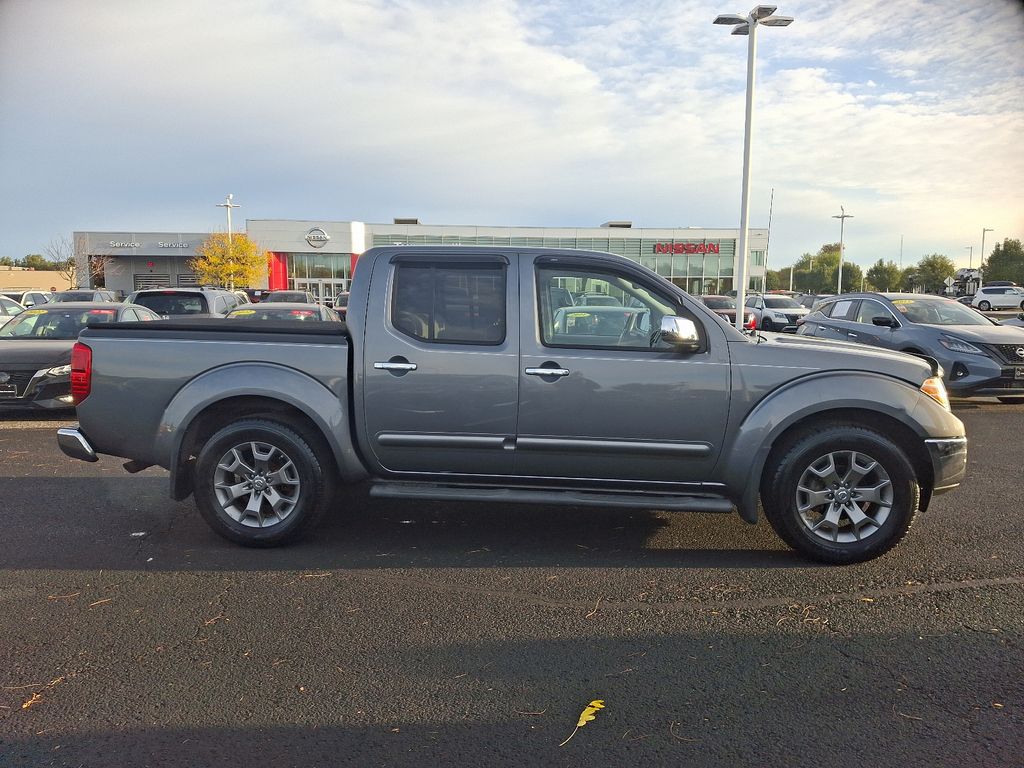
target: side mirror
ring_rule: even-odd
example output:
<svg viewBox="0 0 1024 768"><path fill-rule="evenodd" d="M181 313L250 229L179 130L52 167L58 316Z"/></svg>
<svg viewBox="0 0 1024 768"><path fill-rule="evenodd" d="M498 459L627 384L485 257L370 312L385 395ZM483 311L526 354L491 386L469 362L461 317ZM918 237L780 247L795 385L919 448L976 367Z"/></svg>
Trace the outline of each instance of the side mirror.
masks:
<svg viewBox="0 0 1024 768"><path fill-rule="evenodd" d="M895 328L899 327L898 322L892 316L873 316L872 321L873 325L883 327Z"/></svg>
<svg viewBox="0 0 1024 768"><path fill-rule="evenodd" d="M672 316L664 316L661 321L661 339L671 344L680 351L695 352L700 348L700 340L696 325L693 320Z"/></svg>

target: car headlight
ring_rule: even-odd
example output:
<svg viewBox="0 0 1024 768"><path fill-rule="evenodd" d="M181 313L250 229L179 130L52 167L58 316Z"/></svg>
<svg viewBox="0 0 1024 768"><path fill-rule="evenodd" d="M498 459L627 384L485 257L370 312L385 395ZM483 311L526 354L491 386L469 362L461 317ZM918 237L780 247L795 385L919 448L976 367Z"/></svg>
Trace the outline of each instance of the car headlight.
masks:
<svg viewBox="0 0 1024 768"><path fill-rule="evenodd" d="M951 351L959 353L983 355L986 353L977 347L963 340L954 337L946 336L939 337L939 343Z"/></svg>
<svg viewBox="0 0 1024 768"><path fill-rule="evenodd" d="M57 376L68 375L71 373L71 365L63 365L46 370L47 375L53 376Z"/></svg>

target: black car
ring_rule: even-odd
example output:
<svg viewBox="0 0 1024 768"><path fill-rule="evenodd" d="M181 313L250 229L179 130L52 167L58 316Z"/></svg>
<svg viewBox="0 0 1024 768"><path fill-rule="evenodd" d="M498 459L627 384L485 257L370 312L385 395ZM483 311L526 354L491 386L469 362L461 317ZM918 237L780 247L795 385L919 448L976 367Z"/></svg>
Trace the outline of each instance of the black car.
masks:
<svg viewBox="0 0 1024 768"><path fill-rule="evenodd" d="M318 303L316 299L311 293L306 291L286 290L276 290L264 295L261 300L261 303L270 302L279 302L302 303L314 304Z"/></svg>
<svg viewBox="0 0 1024 768"><path fill-rule="evenodd" d="M70 382L71 350L81 330L91 324L160 320L159 316L144 307L106 302L48 304L25 310L0 328L0 408L29 408L58 409L71 407Z"/></svg>
<svg viewBox="0 0 1024 768"><path fill-rule="evenodd" d="M297 321L330 321L339 322L342 318L333 310L324 306L308 303L278 302L260 302L260 305L248 305L235 309L226 315L226 319L247 320Z"/></svg>
<svg viewBox="0 0 1024 768"><path fill-rule="evenodd" d="M1024 401L1024 329L1004 326L949 298L924 294L896 293L851 293L835 297L804 318L797 334L832 340L855 342L934 358L942 367L946 387L950 394L962 397L995 396L1001 401L1011 403Z"/></svg>

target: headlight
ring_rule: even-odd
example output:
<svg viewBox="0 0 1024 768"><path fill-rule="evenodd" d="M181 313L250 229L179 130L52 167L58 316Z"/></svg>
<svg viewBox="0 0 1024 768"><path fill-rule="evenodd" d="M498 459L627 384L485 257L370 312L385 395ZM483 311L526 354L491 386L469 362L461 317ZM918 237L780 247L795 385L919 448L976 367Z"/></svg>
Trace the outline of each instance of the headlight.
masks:
<svg viewBox="0 0 1024 768"><path fill-rule="evenodd" d="M948 336L939 337L939 343L951 351L960 353L984 355L984 351L973 345L967 342L957 338Z"/></svg>
<svg viewBox="0 0 1024 768"><path fill-rule="evenodd" d="M57 376L68 375L71 373L71 365L63 365L65 366L60 366L49 369L46 371L47 375L53 376Z"/></svg>
<svg viewBox="0 0 1024 768"><path fill-rule="evenodd" d="M948 396L941 377L932 377L925 380L919 389L934 400L946 410L951 411Z"/></svg>

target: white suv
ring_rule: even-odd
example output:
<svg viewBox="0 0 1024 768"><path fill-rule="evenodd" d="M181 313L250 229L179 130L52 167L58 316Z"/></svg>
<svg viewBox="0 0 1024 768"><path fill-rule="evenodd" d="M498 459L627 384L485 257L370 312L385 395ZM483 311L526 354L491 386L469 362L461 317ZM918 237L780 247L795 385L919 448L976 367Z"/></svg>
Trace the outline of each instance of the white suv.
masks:
<svg viewBox="0 0 1024 768"><path fill-rule="evenodd" d="M988 311L994 309L1014 309L1019 308L1024 310L1024 289L1016 286L990 286L979 289L973 298L972 306L983 311Z"/></svg>

